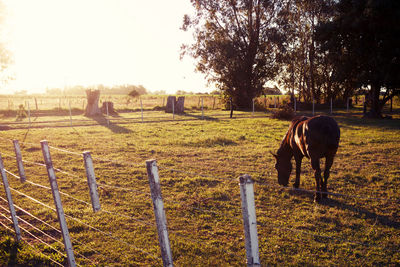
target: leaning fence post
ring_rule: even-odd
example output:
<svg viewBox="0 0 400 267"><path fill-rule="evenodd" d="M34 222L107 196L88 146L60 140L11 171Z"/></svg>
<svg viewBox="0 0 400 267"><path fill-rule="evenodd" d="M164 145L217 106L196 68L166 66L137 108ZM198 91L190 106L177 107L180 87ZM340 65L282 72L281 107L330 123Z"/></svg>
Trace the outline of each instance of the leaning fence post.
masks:
<svg viewBox="0 0 400 267"><path fill-rule="evenodd" d="M98 195L96 179L93 166L93 161L91 155L89 151L85 151L87 152L83 152L83 155L85 166L87 178L87 181L90 193L93 211L96 212L100 210L100 203Z"/></svg>
<svg viewBox="0 0 400 267"><path fill-rule="evenodd" d="M19 141L17 140L13 140L14 148L14 149L16 156L17 165L19 173L21 183L26 181L26 177L24 168L22 160L21 150L20 148Z"/></svg>
<svg viewBox="0 0 400 267"><path fill-rule="evenodd" d="M6 173L4 169L4 166L3 161L1 155L0 156L0 169L4 188L8 202L8 204L10 211L11 217L14 227L17 242L21 241L21 234L20 229L18 224L18 220L16 214L9 185Z"/></svg>
<svg viewBox="0 0 400 267"><path fill-rule="evenodd" d="M150 186L151 194L156 221L157 228L158 232L158 236L161 249L162 258L163 262L163 266L173 266L172 253L170 248L170 244L168 235L167 224L163 201L162 199L160 182L156 160L147 160L146 163L147 170Z"/></svg>
<svg viewBox="0 0 400 267"><path fill-rule="evenodd" d="M47 140L40 141L44 159L46 164L46 167L52 191L54 203L55 203L57 214L62 234L68 262L69 266L72 267L76 266L76 264L73 250L67 225L59 191L57 181L52 162L49 148Z"/></svg>
<svg viewBox="0 0 400 267"><path fill-rule="evenodd" d="M255 206L254 197L254 190L253 186L254 182L249 175L244 175L239 178L240 184L240 192L242 203L242 211L244 227L245 239L245 244L247 260L247 266L260 266L258 240L257 227Z"/></svg>

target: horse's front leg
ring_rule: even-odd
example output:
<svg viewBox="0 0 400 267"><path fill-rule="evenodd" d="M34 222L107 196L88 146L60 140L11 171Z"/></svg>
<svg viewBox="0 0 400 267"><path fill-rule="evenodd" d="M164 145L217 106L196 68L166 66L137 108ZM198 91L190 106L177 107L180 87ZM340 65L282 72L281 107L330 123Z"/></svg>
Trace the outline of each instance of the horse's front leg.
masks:
<svg viewBox="0 0 400 267"><path fill-rule="evenodd" d="M304 157L295 155L296 169L296 174L295 183L293 184L294 188L298 188L300 184L300 178L301 170L302 158Z"/></svg>
<svg viewBox="0 0 400 267"><path fill-rule="evenodd" d="M311 164L314 171L316 184L316 189L315 200L316 202L320 202L322 196L321 195L321 186L322 178L321 173L320 162L319 158L315 158L311 160Z"/></svg>

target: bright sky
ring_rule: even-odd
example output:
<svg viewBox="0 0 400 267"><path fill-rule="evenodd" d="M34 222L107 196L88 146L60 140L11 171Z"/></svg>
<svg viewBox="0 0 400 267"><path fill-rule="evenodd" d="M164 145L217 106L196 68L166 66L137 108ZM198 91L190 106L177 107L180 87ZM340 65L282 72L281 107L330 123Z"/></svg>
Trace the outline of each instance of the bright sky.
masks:
<svg viewBox="0 0 400 267"><path fill-rule="evenodd" d="M187 56L182 62L179 57L181 43L191 42L192 35L180 30L184 14L191 13L192 8L189 0L149 1L137 0L3 0L8 12L6 27L8 46L14 56L14 65L9 69L15 73L16 80L0 90L0 94L8 92L11 88L15 90L28 90L28 92L43 92L46 87L63 87L77 84L84 85L103 84L107 85L118 84L127 84L142 85L151 91L166 90L169 94L179 90L198 92L212 91L214 88L207 88L204 76L194 72L194 61Z"/></svg>

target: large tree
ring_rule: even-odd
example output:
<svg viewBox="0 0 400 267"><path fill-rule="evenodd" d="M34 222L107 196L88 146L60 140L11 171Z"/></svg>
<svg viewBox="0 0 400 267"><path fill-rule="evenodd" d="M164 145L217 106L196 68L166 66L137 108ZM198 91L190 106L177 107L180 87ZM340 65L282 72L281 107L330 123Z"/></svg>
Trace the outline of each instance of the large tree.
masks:
<svg viewBox="0 0 400 267"><path fill-rule="evenodd" d="M193 56L197 61L197 70L207 75L209 81L216 83L225 97L230 97L238 108L251 108L252 99L260 95L266 82L274 78L277 70L276 59L278 55L277 46L280 42L280 36L277 30L275 21L280 1L270 0L191 0L196 12L192 17L185 15L182 30L194 30L195 43L188 45L182 45L183 55L187 54Z"/></svg>
<svg viewBox="0 0 400 267"><path fill-rule="evenodd" d="M395 95L400 93L400 0L341 0L337 3L334 17L331 21L321 24L317 31L316 36L320 43L322 48L328 53L335 67L335 80L345 84L351 84L357 87L363 87L369 89L370 103L371 109L369 114L374 117L381 117L383 105ZM381 98L381 92L385 95Z"/></svg>
<svg viewBox="0 0 400 267"><path fill-rule="evenodd" d="M333 96L333 84L331 80L332 67L325 53L319 49L316 43L314 34L317 23L329 20L332 16L332 12L333 0L281 0L283 5L278 15L278 26L284 37L284 45L286 49L281 51L280 64L281 69L277 78L280 84L294 94L295 90L305 102L311 102L313 97L317 102L329 99Z"/></svg>
<svg viewBox="0 0 400 267"><path fill-rule="evenodd" d="M10 52L6 47L4 42L3 44L0 39L0 80L2 83L6 83L7 81L11 79L11 76L5 72L12 60ZM4 21L6 18L6 8L3 2L1 0L0 3L0 37L4 37L3 29Z"/></svg>

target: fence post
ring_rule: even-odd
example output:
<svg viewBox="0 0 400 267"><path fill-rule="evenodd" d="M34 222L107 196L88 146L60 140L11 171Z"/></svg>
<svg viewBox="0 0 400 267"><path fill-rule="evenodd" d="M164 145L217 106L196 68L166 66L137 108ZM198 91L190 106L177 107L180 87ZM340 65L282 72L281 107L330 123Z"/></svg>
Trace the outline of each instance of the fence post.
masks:
<svg viewBox="0 0 400 267"><path fill-rule="evenodd" d="M294 97L294 112L297 112L297 100L295 96Z"/></svg>
<svg viewBox="0 0 400 267"><path fill-rule="evenodd" d="M72 115L71 106L71 102L69 99L69 109L70 121L70 125L72 128Z"/></svg>
<svg viewBox="0 0 400 267"><path fill-rule="evenodd" d="M172 253L170 248L170 244L168 235L167 224L161 192L160 180L159 177L157 164L156 160L146 160L146 165L149 181L154 211L155 215L159 241L161 249L162 258L163 262L163 266L173 266Z"/></svg>
<svg viewBox="0 0 400 267"><path fill-rule="evenodd" d="M175 114L175 98L172 102L172 106L173 118L174 120Z"/></svg>
<svg viewBox="0 0 400 267"><path fill-rule="evenodd" d="M100 210L100 203L98 195L96 179L93 166L93 161L91 155L89 151L85 151L87 152L83 152L83 155L85 166L87 178L87 181L90 193L93 211L96 212Z"/></svg>
<svg viewBox="0 0 400 267"><path fill-rule="evenodd" d="M349 103L350 97L348 97L346 103L346 112L349 112Z"/></svg>
<svg viewBox="0 0 400 267"><path fill-rule="evenodd" d="M202 120L204 120L204 100L202 96L201 99L201 104L202 116Z"/></svg>
<svg viewBox="0 0 400 267"><path fill-rule="evenodd" d="M1 155L0 156L0 169L4 188L8 202L8 204L10 211L11 216L14 227L17 242L21 241L21 234L16 213L14 206L10 189L6 173L4 169L4 164Z"/></svg>
<svg viewBox="0 0 400 267"><path fill-rule="evenodd" d="M13 140L15 155L16 153L16 158L18 170L21 182L25 182L26 180L26 176L22 160L22 156L20 147L19 142L18 140Z"/></svg>
<svg viewBox="0 0 400 267"><path fill-rule="evenodd" d="M143 107L142 100L140 97L141 114L141 120L143 123Z"/></svg>
<svg viewBox="0 0 400 267"><path fill-rule="evenodd" d="M56 178L52 162L49 148L47 140L40 141L44 159L46 164L46 167L52 191L54 203L55 203L57 214L63 238L65 248L67 256L68 263L70 267L75 267L76 265L73 249L71 242L63 208Z"/></svg>
<svg viewBox="0 0 400 267"><path fill-rule="evenodd" d="M258 239L257 229L256 214L254 198L254 190L253 186L254 182L249 175L244 175L239 177L240 185L240 192L242 203L242 211L244 228L245 238L245 244L247 260L247 266L260 266L259 254Z"/></svg>
<svg viewBox="0 0 400 267"><path fill-rule="evenodd" d="M254 116L255 108L255 100L253 97L252 102L252 116Z"/></svg>
<svg viewBox="0 0 400 267"><path fill-rule="evenodd" d="M333 114L333 101L331 97L330 100L330 114Z"/></svg>
<svg viewBox="0 0 400 267"><path fill-rule="evenodd" d="M29 125L29 129L31 126L31 114L29 100L27 101L28 113Z"/></svg>
<svg viewBox="0 0 400 267"><path fill-rule="evenodd" d="M108 103L110 102L106 102L106 108L107 122L108 127L109 125L109 114Z"/></svg>

